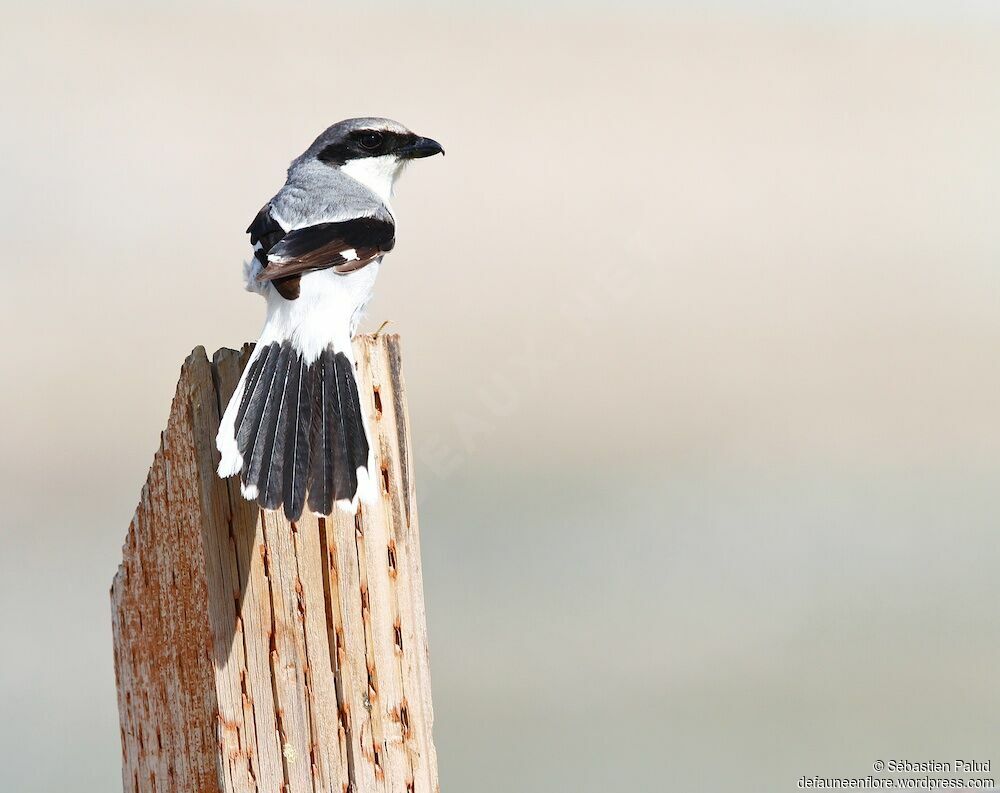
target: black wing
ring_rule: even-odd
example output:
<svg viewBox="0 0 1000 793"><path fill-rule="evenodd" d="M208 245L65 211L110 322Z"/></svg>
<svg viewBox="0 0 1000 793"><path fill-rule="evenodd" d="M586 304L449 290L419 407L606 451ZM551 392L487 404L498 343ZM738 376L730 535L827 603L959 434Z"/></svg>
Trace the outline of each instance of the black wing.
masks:
<svg viewBox="0 0 1000 793"><path fill-rule="evenodd" d="M258 213L246 231L251 236L251 245L261 244L265 252L269 251L285 234L285 230L281 227L271 214L271 207L268 203Z"/></svg>
<svg viewBox="0 0 1000 793"><path fill-rule="evenodd" d="M261 281L272 281L284 297L291 300L298 296L299 278L304 272L331 268L340 273L348 273L363 267L394 247L394 224L390 221L370 217L358 218L340 222L322 223L294 230L286 233L272 216L269 205L262 209L248 229L252 244L260 243L262 247L255 253L263 268L257 279Z"/></svg>
<svg viewBox="0 0 1000 793"><path fill-rule="evenodd" d="M268 264L258 279L267 280L317 269L332 268L339 272L350 272L364 266L382 254L392 249L394 242L394 226L391 222L369 217L339 222L323 223L294 230L288 233L270 249L267 256Z"/></svg>
<svg viewBox="0 0 1000 793"><path fill-rule="evenodd" d="M270 204L266 204L257 214L247 230L251 238L251 244L255 246L259 243L262 246L255 251L255 256L262 268L266 268L268 264L267 255L271 248L285 236L285 231L272 215ZM300 276L291 276L286 278L277 279L272 283L277 290L285 299L294 300L299 296Z"/></svg>

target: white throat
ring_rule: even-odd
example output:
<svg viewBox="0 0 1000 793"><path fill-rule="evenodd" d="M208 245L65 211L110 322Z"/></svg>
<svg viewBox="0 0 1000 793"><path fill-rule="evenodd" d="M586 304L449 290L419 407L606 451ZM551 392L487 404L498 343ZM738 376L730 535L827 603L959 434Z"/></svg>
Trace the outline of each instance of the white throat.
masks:
<svg viewBox="0 0 1000 793"><path fill-rule="evenodd" d="M388 207L391 196L394 182L402 169L403 162L398 159L393 155L382 155L384 156L361 158L348 161L339 169L374 192Z"/></svg>

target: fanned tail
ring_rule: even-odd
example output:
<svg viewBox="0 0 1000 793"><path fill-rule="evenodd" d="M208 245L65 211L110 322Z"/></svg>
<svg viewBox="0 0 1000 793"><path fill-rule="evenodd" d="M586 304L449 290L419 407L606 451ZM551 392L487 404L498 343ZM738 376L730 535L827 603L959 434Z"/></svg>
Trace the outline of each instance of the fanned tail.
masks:
<svg viewBox="0 0 1000 793"><path fill-rule="evenodd" d="M316 360L308 362L289 340L256 347L224 414L216 443L222 455L218 474L223 477L240 474L242 495L268 509L283 509L289 520L299 520L306 503L315 514L330 515L335 504L354 513L360 500L372 499L370 449L352 361L346 353L327 346Z"/></svg>

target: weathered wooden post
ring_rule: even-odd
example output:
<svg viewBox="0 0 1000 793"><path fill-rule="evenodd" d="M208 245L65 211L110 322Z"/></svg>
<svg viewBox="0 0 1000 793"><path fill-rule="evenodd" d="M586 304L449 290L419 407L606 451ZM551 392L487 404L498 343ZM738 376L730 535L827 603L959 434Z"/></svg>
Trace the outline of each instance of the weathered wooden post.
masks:
<svg viewBox="0 0 1000 793"><path fill-rule="evenodd" d="M215 439L221 407L227 404L249 352L222 349L209 361L200 347L184 363L169 418L123 549L123 560L111 587L115 662L121 729L125 791L304 793L308 791L432 793L438 790L436 759L431 733L433 719L411 450L397 336L359 337L355 343L359 388L369 419L381 481L381 498L354 517L343 513L289 523L280 512L263 511L241 498L237 482L217 479Z"/></svg>

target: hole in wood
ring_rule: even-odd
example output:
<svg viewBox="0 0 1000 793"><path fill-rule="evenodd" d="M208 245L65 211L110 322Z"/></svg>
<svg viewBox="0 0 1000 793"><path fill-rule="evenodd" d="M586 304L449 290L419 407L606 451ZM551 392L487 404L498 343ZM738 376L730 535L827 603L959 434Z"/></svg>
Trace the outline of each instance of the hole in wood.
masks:
<svg viewBox="0 0 1000 793"><path fill-rule="evenodd" d="M373 390L374 402L377 417L381 417L383 410L379 386L374 386Z"/></svg>
<svg viewBox="0 0 1000 793"><path fill-rule="evenodd" d="M381 468L383 491L384 494L388 495L390 491L390 481L389 472L387 466L383 465Z"/></svg>
<svg viewBox="0 0 1000 793"><path fill-rule="evenodd" d="M301 579L296 579L294 590L296 595L297 607L300 621L304 622L306 610L304 590Z"/></svg>

